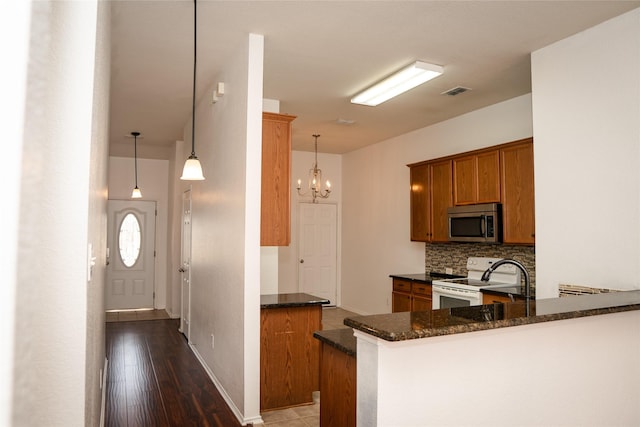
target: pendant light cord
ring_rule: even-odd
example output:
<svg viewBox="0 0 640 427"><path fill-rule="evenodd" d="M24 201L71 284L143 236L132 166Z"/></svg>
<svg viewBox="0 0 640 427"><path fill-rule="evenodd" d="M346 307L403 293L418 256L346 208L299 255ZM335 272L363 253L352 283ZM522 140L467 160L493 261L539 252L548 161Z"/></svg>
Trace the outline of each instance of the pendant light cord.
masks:
<svg viewBox="0 0 640 427"><path fill-rule="evenodd" d="M135 178L135 188L138 188L137 177L137 135L134 135L134 158Z"/></svg>
<svg viewBox="0 0 640 427"><path fill-rule="evenodd" d="M197 0L194 0L194 39L193 74L192 103L192 149L190 158L196 158L195 153L195 102L196 80L196 71L197 49Z"/></svg>
<svg viewBox="0 0 640 427"><path fill-rule="evenodd" d="M315 139L315 156L314 171L317 171L317 163L318 165L317 158L317 140L320 135L316 134L317 135L313 135Z"/></svg>
<svg viewBox="0 0 640 427"><path fill-rule="evenodd" d="M131 135L134 136L134 161L135 181L135 188L138 188L137 177L137 137L141 134L138 132L131 132Z"/></svg>

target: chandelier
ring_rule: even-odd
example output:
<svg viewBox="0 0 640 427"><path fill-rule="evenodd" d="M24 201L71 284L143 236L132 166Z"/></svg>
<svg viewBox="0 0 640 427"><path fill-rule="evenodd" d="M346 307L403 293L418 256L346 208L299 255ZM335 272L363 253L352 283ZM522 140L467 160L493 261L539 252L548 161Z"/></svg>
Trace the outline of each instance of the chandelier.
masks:
<svg viewBox="0 0 640 427"><path fill-rule="evenodd" d="M313 203L317 203L319 198L328 198L331 192L331 183L327 180L325 184L325 189L322 188L322 171L318 168L317 153L317 140L320 135L318 134L311 135L315 138L315 160L312 168L309 170L307 190L301 192L301 179L297 179L297 191L300 196L305 196L310 193L311 193Z"/></svg>

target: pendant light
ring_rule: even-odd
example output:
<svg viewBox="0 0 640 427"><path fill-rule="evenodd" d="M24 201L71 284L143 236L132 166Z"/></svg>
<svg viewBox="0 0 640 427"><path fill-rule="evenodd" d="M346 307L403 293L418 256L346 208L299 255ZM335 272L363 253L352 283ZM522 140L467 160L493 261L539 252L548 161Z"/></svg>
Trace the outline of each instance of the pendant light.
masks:
<svg viewBox="0 0 640 427"><path fill-rule="evenodd" d="M130 197L135 199L139 198L143 198L137 182L137 138L140 134L140 132L131 132L131 134L134 138L134 160L135 186Z"/></svg>
<svg viewBox="0 0 640 427"><path fill-rule="evenodd" d="M315 160L313 165L309 172L308 177L307 190L301 192L302 186L302 179L297 179L297 191L300 196L305 196L310 193L311 193L313 203L318 203L318 198L329 198L331 191L331 184L327 179L325 186L326 187L323 191L322 184L322 171L318 168L317 153L317 140L320 135L318 134L311 135L315 138Z"/></svg>
<svg viewBox="0 0 640 427"><path fill-rule="evenodd" d="M192 147L191 154L185 162L181 178L181 180L204 180L204 178L201 165L195 153L195 101L196 79L196 68L197 46L197 5L196 0L194 0L194 45L193 68L193 78L192 101L192 123L191 142Z"/></svg>

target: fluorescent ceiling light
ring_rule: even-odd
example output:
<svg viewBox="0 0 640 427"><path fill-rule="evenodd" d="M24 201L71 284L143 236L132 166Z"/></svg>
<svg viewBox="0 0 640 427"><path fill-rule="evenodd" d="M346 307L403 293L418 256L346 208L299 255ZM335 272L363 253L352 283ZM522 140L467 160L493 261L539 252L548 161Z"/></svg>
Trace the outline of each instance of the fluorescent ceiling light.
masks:
<svg viewBox="0 0 640 427"><path fill-rule="evenodd" d="M443 73L443 67L419 61L416 62L402 69L378 83L353 97L350 102L370 106L375 106L380 104L419 85L439 76Z"/></svg>

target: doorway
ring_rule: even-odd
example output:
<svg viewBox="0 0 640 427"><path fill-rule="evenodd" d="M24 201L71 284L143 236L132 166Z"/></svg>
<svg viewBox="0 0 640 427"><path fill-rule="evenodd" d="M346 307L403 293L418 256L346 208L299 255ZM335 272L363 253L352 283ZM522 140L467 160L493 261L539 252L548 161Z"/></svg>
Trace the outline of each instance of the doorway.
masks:
<svg viewBox="0 0 640 427"><path fill-rule="evenodd" d="M108 200L107 248L107 261L105 295L105 306L107 310L116 310L154 308L155 290L155 250L156 216L156 202L152 201Z"/></svg>
<svg viewBox="0 0 640 427"><path fill-rule="evenodd" d="M319 297L328 299L333 307L337 304L337 205L330 204L299 203L299 233L298 282L300 291Z"/></svg>

